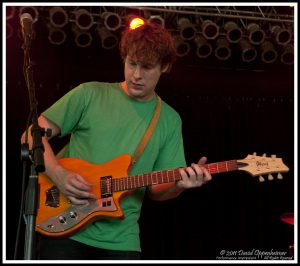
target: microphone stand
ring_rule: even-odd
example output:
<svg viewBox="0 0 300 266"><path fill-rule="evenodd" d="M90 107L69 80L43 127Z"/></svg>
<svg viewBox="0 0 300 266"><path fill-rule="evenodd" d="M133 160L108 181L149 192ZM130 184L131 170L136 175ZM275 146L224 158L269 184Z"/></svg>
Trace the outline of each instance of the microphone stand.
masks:
<svg viewBox="0 0 300 266"><path fill-rule="evenodd" d="M29 54L31 35L29 34L28 36L24 36L25 41L23 46L24 52L24 73L29 93L30 109L30 113L32 117L32 126L31 130L32 140L32 149L30 152L28 143L23 143L22 146L21 157L24 164L29 161L29 156L33 162L30 166L30 172L28 184L25 196L25 202L24 215L26 227L25 236L25 242L24 259L28 260L34 258L35 236L35 221L37 212L38 194L38 173L45 171L44 158L44 147L42 141L42 137L45 133L45 130L38 126L37 102L35 96L35 87L33 79L33 73L32 66Z"/></svg>

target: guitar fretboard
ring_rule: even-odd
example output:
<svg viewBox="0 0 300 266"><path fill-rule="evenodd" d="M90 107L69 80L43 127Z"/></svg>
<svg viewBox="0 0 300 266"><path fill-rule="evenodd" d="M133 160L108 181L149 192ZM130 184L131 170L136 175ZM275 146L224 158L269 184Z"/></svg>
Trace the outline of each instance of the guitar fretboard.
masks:
<svg viewBox="0 0 300 266"><path fill-rule="evenodd" d="M172 170L166 170L158 171L146 174L142 174L125 177L112 179L112 188L113 192L128 190L157 184L168 183L181 180L181 176L178 169L174 169ZM227 161L208 164L200 166L208 170L209 173L212 174L234 171L238 169L238 165L236 160L230 160L232 161Z"/></svg>

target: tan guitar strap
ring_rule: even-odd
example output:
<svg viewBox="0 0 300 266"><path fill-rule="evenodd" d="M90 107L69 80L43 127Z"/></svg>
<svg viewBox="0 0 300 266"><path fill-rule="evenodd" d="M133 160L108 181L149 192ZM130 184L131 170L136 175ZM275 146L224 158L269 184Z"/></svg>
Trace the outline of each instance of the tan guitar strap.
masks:
<svg viewBox="0 0 300 266"><path fill-rule="evenodd" d="M157 101L153 116L147 129L144 135L136 149L134 154L133 157L131 165L132 166L135 164L144 150L155 128L160 115L161 109L161 99L157 94Z"/></svg>

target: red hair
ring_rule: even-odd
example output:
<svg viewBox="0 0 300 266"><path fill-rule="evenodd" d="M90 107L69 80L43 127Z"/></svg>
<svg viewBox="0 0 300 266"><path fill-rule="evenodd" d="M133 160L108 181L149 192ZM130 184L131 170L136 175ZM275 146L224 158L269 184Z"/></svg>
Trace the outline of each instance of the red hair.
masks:
<svg viewBox="0 0 300 266"><path fill-rule="evenodd" d="M168 64L171 66L176 60L176 53L174 45L173 39L170 33L161 26L155 23L145 22L145 24L140 26L135 29L128 29L123 33L120 44L120 52L124 62L128 54L132 59L133 59L144 64L152 64L161 63L162 67Z"/></svg>

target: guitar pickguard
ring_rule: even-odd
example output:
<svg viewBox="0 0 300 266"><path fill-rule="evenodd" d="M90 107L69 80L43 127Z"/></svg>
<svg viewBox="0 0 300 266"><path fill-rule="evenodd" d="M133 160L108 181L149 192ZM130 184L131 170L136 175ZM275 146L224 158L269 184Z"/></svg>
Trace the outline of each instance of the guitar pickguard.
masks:
<svg viewBox="0 0 300 266"><path fill-rule="evenodd" d="M63 232L70 229L75 226L80 222L87 218L89 215L95 212L113 212L117 210L116 204L115 203L113 197L107 197L100 199L94 200L90 200L89 204L85 205L72 205L59 214L39 223L36 226L50 233L54 233Z"/></svg>

